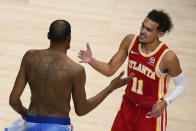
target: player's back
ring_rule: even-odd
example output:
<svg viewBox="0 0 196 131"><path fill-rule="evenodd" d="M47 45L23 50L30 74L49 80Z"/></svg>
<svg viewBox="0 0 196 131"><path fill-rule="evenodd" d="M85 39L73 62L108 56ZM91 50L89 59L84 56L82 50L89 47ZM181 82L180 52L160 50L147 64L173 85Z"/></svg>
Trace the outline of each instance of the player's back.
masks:
<svg viewBox="0 0 196 131"><path fill-rule="evenodd" d="M25 68L26 73L26 77L30 87L31 93L31 101L29 109L30 110L37 115L42 116L67 117L65 118L69 117L70 105L70 101L73 84L73 78L75 74L77 71L78 65L69 58L64 54L54 51L48 49L46 50L39 50L29 51L26 55Z"/></svg>

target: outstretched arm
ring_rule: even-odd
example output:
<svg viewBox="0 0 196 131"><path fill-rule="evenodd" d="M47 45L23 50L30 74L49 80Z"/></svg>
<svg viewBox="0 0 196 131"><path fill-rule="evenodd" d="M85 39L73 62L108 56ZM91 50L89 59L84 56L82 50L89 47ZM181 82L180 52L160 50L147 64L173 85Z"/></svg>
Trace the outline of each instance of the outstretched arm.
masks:
<svg viewBox="0 0 196 131"><path fill-rule="evenodd" d="M25 74L25 61L26 57L25 56L27 55L24 55L24 56L21 63L20 69L18 73L17 77L15 81L15 83L9 98L9 103L12 108L21 115L22 118L25 119L25 117L27 109L23 106L21 101L20 98L20 97L22 94L27 82Z"/></svg>
<svg viewBox="0 0 196 131"><path fill-rule="evenodd" d="M119 76L112 80L110 84L103 90L95 96L91 98L87 99L86 100L85 83L86 79L85 72L84 68L81 68L80 72L79 72L74 81L74 86L72 94L75 108L75 112L80 116L84 115L88 113L101 103L112 91L118 88L123 86L129 82L132 79L133 75L132 73L129 77L124 78L120 78L123 76L124 72L122 72Z"/></svg>
<svg viewBox="0 0 196 131"><path fill-rule="evenodd" d="M176 99L183 94L186 88L186 86L183 73L182 72L180 65L179 60L175 54L171 51L168 51L163 58L163 61L165 69L168 70L169 75L171 76L175 84L175 88L174 89L168 97L164 98L164 100L159 101L153 106L152 110L149 114L150 117L154 117L156 118L160 116L163 112L167 105L168 105Z"/></svg>
<svg viewBox="0 0 196 131"><path fill-rule="evenodd" d="M81 60L80 63L87 63L91 65L94 69L106 76L112 76L119 68L124 62L125 61L128 54L128 48L133 39L134 35L127 35L122 41L119 48L118 52L114 55L108 63L102 62L97 60L92 56L92 52L89 44L87 42L87 50L82 50L80 51L78 56Z"/></svg>

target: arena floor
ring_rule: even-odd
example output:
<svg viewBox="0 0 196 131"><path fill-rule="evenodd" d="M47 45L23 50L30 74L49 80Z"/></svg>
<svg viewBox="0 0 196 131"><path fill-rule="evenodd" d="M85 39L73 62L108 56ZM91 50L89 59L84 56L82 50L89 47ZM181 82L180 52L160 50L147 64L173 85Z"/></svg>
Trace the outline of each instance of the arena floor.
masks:
<svg viewBox="0 0 196 131"><path fill-rule="evenodd" d="M94 57L102 61L108 61L118 49L121 41L128 33L139 33L140 26L147 13L153 9L162 9L169 13L174 23L174 29L162 39L178 56L187 82L187 89L183 96L168 107L168 124L167 131L196 131L196 81L196 43L196 0L134 0L136 1L129 0L0 0L0 92L2 93L0 96L0 129L8 126L15 120L20 117L17 113L12 110L8 103L9 99L9 95L12 89L20 65L21 59L25 52L30 49L39 49L48 48L49 44L47 37L48 28L51 22L57 19L64 19L70 22L72 27L72 33L71 48L67 54L77 62L79 62L77 56L80 49L85 49L86 42L90 43ZM71 120L74 125L74 131L109 131L120 105L122 96L124 93L125 86L114 92L104 100L104 102L91 112L85 116L80 117L75 114L73 104L71 103L72 108L70 114ZM81 64L85 67L87 76L86 88L87 96L90 97L96 94L109 84L112 78L116 76L122 69L126 71L127 63L126 61L113 77L105 77L86 64ZM28 85L22 96L23 103L28 106L30 98L30 93ZM171 81L169 92L175 87Z"/></svg>

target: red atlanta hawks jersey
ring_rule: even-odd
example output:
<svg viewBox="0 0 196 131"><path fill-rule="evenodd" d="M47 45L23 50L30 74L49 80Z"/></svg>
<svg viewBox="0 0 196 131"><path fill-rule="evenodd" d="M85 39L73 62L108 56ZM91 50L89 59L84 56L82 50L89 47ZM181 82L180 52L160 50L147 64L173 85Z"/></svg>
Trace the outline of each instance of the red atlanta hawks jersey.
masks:
<svg viewBox="0 0 196 131"><path fill-rule="evenodd" d="M139 36L135 36L129 48L128 57L128 74L129 76L132 72L135 74L132 80L127 85L125 93L125 97L127 98L134 103L145 107L152 107L158 100L163 99L167 91L169 80L169 75L162 75L158 72L159 68L160 67L158 67L162 57L168 49L168 47L163 43L160 44L155 51L154 51L149 54L144 54L141 49L141 45L138 40Z"/></svg>

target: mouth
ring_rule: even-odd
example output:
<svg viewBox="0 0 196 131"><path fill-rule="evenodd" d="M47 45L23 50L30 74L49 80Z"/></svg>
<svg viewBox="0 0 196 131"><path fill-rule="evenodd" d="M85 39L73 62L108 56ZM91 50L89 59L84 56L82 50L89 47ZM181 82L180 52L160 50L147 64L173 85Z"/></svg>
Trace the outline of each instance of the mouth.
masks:
<svg viewBox="0 0 196 131"><path fill-rule="evenodd" d="M144 34L140 34L139 37L140 40L144 40L146 38Z"/></svg>

